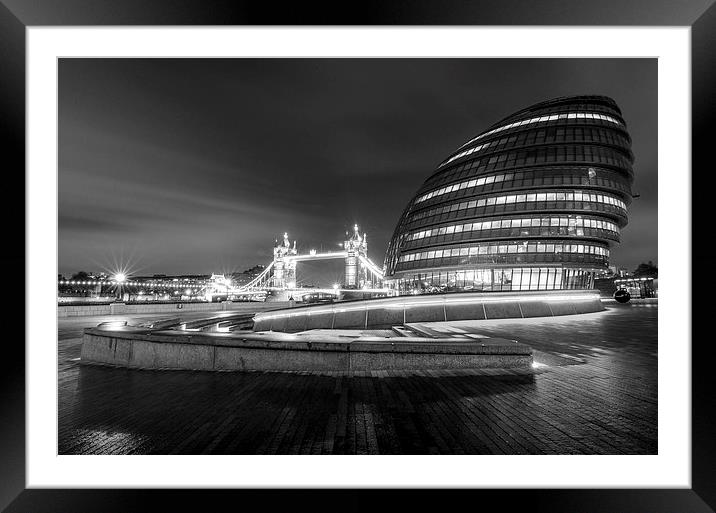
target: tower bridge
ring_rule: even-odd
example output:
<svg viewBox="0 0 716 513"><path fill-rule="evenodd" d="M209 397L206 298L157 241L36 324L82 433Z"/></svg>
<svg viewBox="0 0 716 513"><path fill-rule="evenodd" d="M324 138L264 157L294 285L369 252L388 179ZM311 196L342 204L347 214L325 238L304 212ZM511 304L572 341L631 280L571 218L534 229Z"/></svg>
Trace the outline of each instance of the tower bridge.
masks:
<svg viewBox="0 0 716 513"><path fill-rule="evenodd" d="M217 288L216 293L223 291L235 294L257 294L272 291L312 291L336 294L345 291L360 290L364 292L388 292L383 286L384 275L382 269L370 260L367 255L367 235L360 233L358 225L355 225L352 234L347 235L341 251L323 252L311 250L307 253L299 253L296 239L292 244L286 232L281 240L276 240L273 250L273 259L265 268L261 274L245 285L229 289L222 282L222 286ZM296 278L298 263L302 262L341 259L345 261L344 284L325 289L317 288L306 289L298 287Z"/></svg>

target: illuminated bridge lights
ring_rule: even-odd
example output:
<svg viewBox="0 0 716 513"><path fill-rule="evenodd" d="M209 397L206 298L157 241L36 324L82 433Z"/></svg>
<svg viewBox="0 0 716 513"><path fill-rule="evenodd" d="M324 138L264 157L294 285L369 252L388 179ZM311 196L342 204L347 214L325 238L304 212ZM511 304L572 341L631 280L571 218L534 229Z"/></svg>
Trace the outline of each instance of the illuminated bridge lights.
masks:
<svg viewBox="0 0 716 513"><path fill-rule="evenodd" d="M191 288L198 289L205 288L209 285L177 283L146 282L140 281L127 281L121 282L104 280L94 281L66 280L58 280L58 285L98 286L96 285L107 286L138 286L147 287L170 288Z"/></svg>
<svg viewBox="0 0 716 513"><path fill-rule="evenodd" d="M358 291L368 294L378 293L387 294L392 290L380 286L383 279L383 271L367 257L366 234L359 235L357 224L354 228L354 235L341 245L345 250L320 253L311 249L308 254L298 254L295 241L291 245L286 232L281 243L277 242L274 251L274 260L264 267L262 272L247 284L236 286L231 279L215 273L204 283L190 283L175 279L171 282L134 280L128 278L126 274L118 273L111 280L58 280L58 286L145 287L149 288L205 290L207 300L216 296L257 294L271 291L320 292L337 295L343 292L353 292ZM309 288L303 289L296 286L296 266L298 262L323 260L342 259L346 261L346 288L339 285L331 289Z"/></svg>
<svg viewBox="0 0 716 513"><path fill-rule="evenodd" d="M301 289L297 287L296 270L298 262L337 259L345 260L345 270L344 289L339 285L327 290L326 293L333 294L338 292L359 290L365 293L386 292L386 290L373 285L382 283L384 276L382 270L367 257L367 245L366 234L360 234L358 225L354 225L354 233L342 244L343 251L318 252L313 248L306 254L299 254L295 241L291 244L288 237L288 233L284 233L282 241L277 241L273 250L274 258L265 268L263 272L249 283L234 289L237 294L256 290L311 291L321 292L325 289Z"/></svg>

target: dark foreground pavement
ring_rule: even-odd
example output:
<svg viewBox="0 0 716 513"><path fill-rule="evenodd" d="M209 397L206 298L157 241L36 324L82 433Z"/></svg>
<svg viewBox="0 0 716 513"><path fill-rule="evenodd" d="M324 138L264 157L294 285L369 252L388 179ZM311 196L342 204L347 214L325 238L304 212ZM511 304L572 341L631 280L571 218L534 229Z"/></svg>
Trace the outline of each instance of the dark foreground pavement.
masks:
<svg viewBox="0 0 716 513"><path fill-rule="evenodd" d="M79 327L97 324L99 318L59 320L59 454L428 454L657 454L657 305L610 303L606 312L557 318L493 321L469 321L416 325L419 330L458 337L495 336L519 340L535 348L536 369L524 371L493 370L455 371L323 373L144 371L78 365L81 340L75 337Z"/></svg>

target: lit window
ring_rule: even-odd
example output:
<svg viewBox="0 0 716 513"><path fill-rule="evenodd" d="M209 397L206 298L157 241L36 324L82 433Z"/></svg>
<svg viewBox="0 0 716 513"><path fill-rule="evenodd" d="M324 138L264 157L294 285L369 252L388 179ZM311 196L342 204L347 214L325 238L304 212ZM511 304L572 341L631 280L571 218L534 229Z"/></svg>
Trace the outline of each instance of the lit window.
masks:
<svg viewBox="0 0 716 513"><path fill-rule="evenodd" d="M566 118L573 119L577 118L590 119L599 119L619 125L623 124L616 119L611 117L593 113L567 113L565 114L543 116L527 119L505 125L483 133L471 139L462 145L459 149L464 147L481 138L486 137L495 133L519 126L524 126L529 124ZM458 158L488 146L493 143L490 143L474 147L469 150L463 151L455 155L441 164L443 166Z"/></svg>

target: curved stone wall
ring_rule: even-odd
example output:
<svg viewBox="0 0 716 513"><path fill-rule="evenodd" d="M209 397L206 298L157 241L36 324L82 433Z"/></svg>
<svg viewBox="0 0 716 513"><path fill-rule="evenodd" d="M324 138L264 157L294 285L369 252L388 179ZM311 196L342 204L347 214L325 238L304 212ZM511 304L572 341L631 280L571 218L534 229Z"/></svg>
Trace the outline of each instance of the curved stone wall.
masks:
<svg viewBox="0 0 716 513"><path fill-rule="evenodd" d="M321 336L316 334L294 335L280 333L262 334L249 333L235 334L180 334L176 332L134 329L110 330L93 328L85 330L81 354L81 363L156 370L248 371L359 371L474 368L530 368L532 361L532 349L511 339L482 339L478 341L411 337L363 337L352 339Z"/></svg>
<svg viewBox="0 0 716 513"><path fill-rule="evenodd" d="M419 322L545 317L604 311L598 291L586 290L570 291L548 291L511 293L469 293L403 296L379 299L307 306L257 313L254 317L254 331L297 332L314 329L377 329Z"/></svg>

